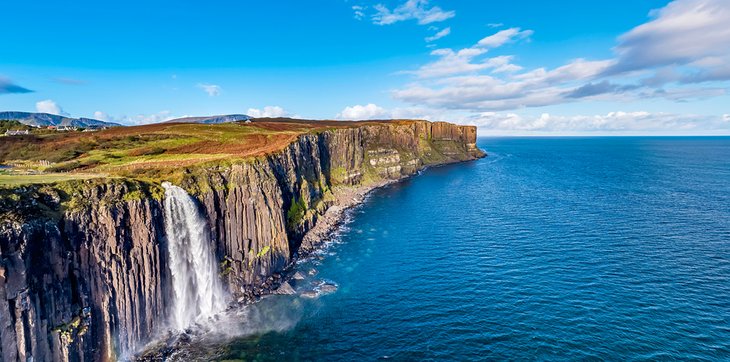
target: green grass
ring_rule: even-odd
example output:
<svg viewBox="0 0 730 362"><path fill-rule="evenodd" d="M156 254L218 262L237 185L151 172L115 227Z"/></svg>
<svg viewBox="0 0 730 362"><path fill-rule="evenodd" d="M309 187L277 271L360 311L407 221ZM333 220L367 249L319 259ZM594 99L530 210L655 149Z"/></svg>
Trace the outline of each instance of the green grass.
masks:
<svg viewBox="0 0 730 362"><path fill-rule="evenodd" d="M275 134L288 134L300 132L291 130L275 131L248 124L227 123L214 125L198 124L162 124L158 125L126 128L122 130L112 130L85 134L77 132L56 133L7 138L0 142L0 164L7 163L18 166L16 171L27 173L37 172L42 173L102 173L119 175L129 173L138 173L140 168L144 169L155 168L159 169L158 174L163 177L176 169L213 162L235 162L243 158L239 155L217 151L232 145L235 154L236 145L247 146L253 137L258 137L258 144L262 145L260 136L268 138ZM21 177L5 178L2 184L24 184L28 182L42 182L42 177L31 177L26 180ZM50 177L53 181L63 179L77 179L82 176ZM13 127L18 125L13 122L4 122L2 126Z"/></svg>
<svg viewBox="0 0 730 362"><path fill-rule="evenodd" d="M249 126L243 127L235 123L225 123L212 125L206 124L183 124L173 125L158 133L163 134L173 135L177 137L188 137L225 143L230 142L239 142L243 136L259 134L264 135L276 133L280 133L253 126Z"/></svg>
<svg viewBox="0 0 730 362"><path fill-rule="evenodd" d="M268 245L265 246L259 251L256 256L258 258L260 258L266 255L271 249L272 248Z"/></svg>
<svg viewBox="0 0 730 362"><path fill-rule="evenodd" d="M33 184L47 184L72 180L81 180L106 177L105 175L99 174L89 174L73 173L67 174L61 173L57 174L51 173L46 174L36 175L16 175L0 174L0 186L17 186Z"/></svg>
<svg viewBox="0 0 730 362"><path fill-rule="evenodd" d="M330 170L330 174L331 182L334 184L342 184L346 179L348 175L348 171L343 167L335 167Z"/></svg>

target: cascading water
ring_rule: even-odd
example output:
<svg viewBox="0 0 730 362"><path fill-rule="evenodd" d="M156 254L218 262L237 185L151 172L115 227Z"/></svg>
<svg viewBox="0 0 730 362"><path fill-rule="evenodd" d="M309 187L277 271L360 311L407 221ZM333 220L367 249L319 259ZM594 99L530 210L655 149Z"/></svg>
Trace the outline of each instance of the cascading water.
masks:
<svg viewBox="0 0 730 362"><path fill-rule="evenodd" d="M193 323L205 321L217 313L222 311L226 308L225 296L218 273L216 260L213 253L206 221L202 217L194 200L184 189L166 182L161 185L165 188L164 208L165 212L165 229L167 235L174 296L172 319L172 326L178 330L184 330Z"/></svg>

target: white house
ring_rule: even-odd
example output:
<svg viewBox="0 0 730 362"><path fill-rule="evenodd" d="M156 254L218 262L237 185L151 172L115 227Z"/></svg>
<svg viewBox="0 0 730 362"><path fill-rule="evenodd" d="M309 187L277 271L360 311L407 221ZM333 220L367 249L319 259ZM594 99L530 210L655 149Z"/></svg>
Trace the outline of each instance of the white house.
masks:
<svg viewBox="0 0 730 362"><path fill-rule="evenodd" d="M31 131L27 130L8 130L5 132L5 136L12 136L25 135L29 135Z"/></svg>

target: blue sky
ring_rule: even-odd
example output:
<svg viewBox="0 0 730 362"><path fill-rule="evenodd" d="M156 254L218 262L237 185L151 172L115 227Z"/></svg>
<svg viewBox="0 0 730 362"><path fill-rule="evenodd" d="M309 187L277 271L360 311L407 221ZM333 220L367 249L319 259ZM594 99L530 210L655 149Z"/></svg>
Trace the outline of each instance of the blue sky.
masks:
<svg viewBox="0 0 730 362"><path fill-rule="evenodd" d="M309 118L423 118L478 125L484 134L730 134L730 63L730 7L726 0L557 1L321 0L252 2L244 1L75 2L73 7L57 1L3 2L0 6L5 30L0 35L0 110L42 111L138 124L191 115L247 113L257 116L297 116Z"/></svg>

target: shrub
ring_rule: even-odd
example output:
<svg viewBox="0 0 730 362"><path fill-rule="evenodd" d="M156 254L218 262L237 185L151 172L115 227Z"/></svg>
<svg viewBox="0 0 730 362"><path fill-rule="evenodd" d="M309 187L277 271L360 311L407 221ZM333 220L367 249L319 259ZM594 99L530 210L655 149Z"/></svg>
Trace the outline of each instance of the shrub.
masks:
<svg viewBox="0 0 730 362"><path fill-rule="evenodd" d="M306 212L306 206L303 199L299 199L292 203L287 213L287 220L289 228L293 229L300 224Z"/></svg>
<svg viewBox="0 0 730 362"><path fill-rule="evenodd" d="M128 153L129 156L149 156L158 155L163 153L166 152L166 149L158 147L144 147L146 148L141 148L133 150Z"/></svg>
<svg viewBox="0 0 730 362"><path fill-rule="evenodd" d="M45 170L48 172L68 172L76 169L82 166L80 162L76 161L71 161L69 162L61 163L61 164L49 167Z"/></svg>

